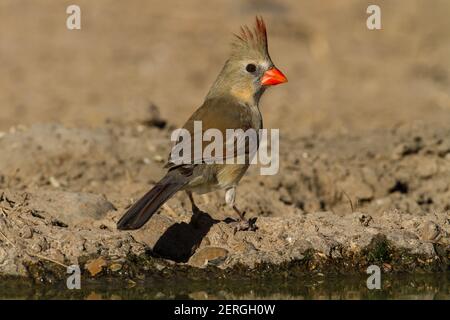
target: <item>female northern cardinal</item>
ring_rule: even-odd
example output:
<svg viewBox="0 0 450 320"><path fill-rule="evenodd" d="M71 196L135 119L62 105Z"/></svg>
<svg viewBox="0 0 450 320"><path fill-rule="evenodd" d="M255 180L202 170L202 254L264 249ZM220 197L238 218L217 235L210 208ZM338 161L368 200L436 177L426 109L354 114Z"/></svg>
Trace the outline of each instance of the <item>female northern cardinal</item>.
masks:
<svg viewBox="0 0 450 320"><path fill-rule="evenodd" d="M225 135L226 129L253 129L257 131L262 128L262 117L258 106L260 98L267 87L287 82L286 78L274 65L269 55L268 51L266 27L262 18L256 17L256 27L252 31L244 25L232 45L232 53L207 95L203 104L189 119L183 127L194 135L194 121L202 121L202 131L212 128L218 129ZM163 204L178 191L185 190L189 197L194 212L198 209L193 200L192 192L201 194L220 189L226 189L225 199L227 204L240 216L240 230L247 229L251 227L234 203L235 198L236 186L248 168L250 164L235 164L204 163L176 164L169 159L167 164L168 172L155 186L129 209L120 220L117 225L119 230L129 230L141 228Z"/></svg>

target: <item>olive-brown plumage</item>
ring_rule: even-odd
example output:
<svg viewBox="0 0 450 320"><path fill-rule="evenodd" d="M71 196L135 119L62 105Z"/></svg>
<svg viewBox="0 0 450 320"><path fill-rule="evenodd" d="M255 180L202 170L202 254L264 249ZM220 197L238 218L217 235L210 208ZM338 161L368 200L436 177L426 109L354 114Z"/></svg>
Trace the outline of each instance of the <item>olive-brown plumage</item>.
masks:
<svg viewBox="0 0 450 320"><path fill-rule="evenodd" d="M202 132L212 128L220 130L225 138L227 129L252 129L257 130L262 129L263 123L259 107L260 97L268 86L279 84L287 81L283 74L275 67L269 55L268 50L266 27L262 19L257 17L254 31L245 26L241 28L241 33L237 35L232 45L232 52L208 93L202 106L195 111L183 127L194 136L194 121L202 121ZM125 230L137 229L144 225L148 220L161 206L165 202L178 191L185 189L192 203L193 210L198 210L193 199L192 192L201 194L220 189L226 189L225 201L238 213L241 220L246 221L234 203L236 186L249 167L248 162L241 164L209 163L194 163L195 157L190 164L175 164L170 157L166 167L168 171L166 175L146 194L131 207L118 222L118 229Z"/></svg>

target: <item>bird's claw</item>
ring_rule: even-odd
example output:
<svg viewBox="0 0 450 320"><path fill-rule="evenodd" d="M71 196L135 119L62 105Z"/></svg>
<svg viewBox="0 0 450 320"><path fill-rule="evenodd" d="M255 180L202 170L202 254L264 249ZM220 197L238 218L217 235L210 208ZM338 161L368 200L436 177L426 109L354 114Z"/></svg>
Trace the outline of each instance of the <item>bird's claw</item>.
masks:
<svg viewBox="0 0 450 320"><path fill-rule="evenodd" d="M236 224L234 228L233 234L235 234L239 231L255 231L257 230L256 221L256 217L248 220L243 219L236 222Z"/></svg>

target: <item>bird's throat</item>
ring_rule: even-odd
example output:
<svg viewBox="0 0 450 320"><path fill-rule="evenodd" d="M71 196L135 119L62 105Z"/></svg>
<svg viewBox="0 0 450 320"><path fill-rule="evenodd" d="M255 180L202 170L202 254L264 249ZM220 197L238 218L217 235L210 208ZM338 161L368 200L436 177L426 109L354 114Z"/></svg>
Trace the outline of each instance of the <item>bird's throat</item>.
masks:
<svg viewBox="0 0 450 320"><path fill-rule="evenodd" d="M233 86L231 89L231 95L240 101L249 104L253 104L254 100L254 93L252 89L239 86Z"/></svg>
<svg viewBox="0 0 450 320"><path fill-rule="evenodd" d="M264 90L261 88L260 90L256 90L252 87L233 86L230 91L231 95L237 99L239 101L248 105L258 105L259 103L260 98Z"/></svg>

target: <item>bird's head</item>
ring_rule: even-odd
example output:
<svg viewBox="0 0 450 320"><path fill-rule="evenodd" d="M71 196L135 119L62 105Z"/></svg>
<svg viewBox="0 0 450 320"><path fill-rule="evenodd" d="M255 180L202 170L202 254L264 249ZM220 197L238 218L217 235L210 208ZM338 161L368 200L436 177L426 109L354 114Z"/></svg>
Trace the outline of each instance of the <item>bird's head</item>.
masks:
<svg viewBox="0 0 450 320"><path fill-rule="evenodd" d="M256 24L252 31L248 26L241 27L241 33L235 35L235 39L232 43L232 51L230 56L209 93L208 96L213 96L223 94L230 94L239 99L245 102L251 103L258 102L261 95L267 87L287 82L287 79L280 70L277 69L269 56L268 47L266 26L262 18L256 17Z"/></svg>

